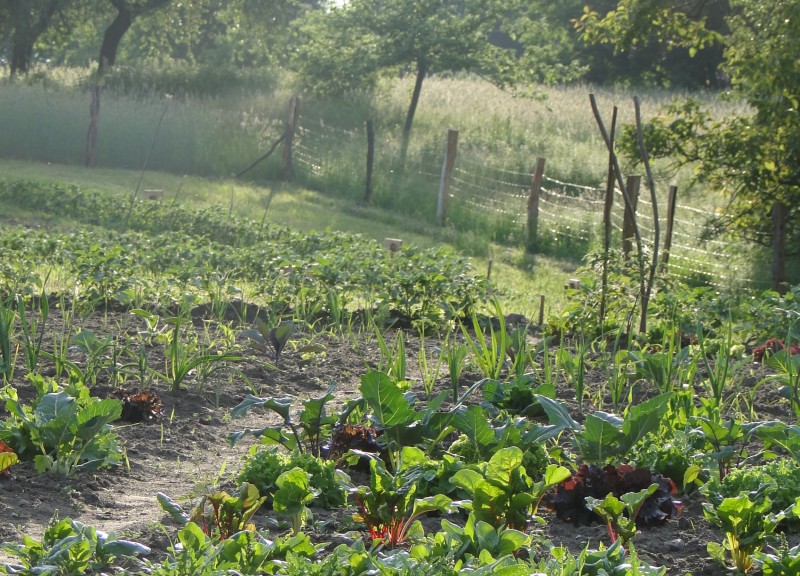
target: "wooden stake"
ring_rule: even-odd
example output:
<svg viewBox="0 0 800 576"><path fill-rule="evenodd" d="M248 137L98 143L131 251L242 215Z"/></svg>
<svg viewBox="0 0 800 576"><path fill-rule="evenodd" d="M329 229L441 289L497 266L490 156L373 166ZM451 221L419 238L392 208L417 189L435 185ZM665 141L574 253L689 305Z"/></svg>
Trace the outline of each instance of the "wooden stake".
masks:
<svg viewBox="0 0 800 576"><path fill-rule="evenodd" d="M447 206L451 179L457 152L458 136L458 131L453 129L448 130L446 152L441 175L438 200L437 209L437 222L439 226L443 225L446 219Z"/></svg>
<svg viewBox="0 0 800 576"><path fill-rule="evenodd" d="M529 194L527 210L527 222L528 236L526 246L527 253L533 253L537 251L538 243L538 221L539 201L545 163L545 158L538 156L532 178L531 190Z"/></svg>

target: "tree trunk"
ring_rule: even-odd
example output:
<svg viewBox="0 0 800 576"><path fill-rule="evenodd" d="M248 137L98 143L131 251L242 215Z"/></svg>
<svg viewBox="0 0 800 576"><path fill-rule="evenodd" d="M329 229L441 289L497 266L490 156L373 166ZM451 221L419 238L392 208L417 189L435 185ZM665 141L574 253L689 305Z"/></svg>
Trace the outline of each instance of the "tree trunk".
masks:
<svg viewBox="0 0 800 576"><path fill-rule="evenodd" d="M10 14L14 29L12 40L10 68L10 75L12 79L20 74L28 74L33 56L33 48L40 35L49 27L50 23L58 9L63 2L59 0L50 0L42 9L39 15L35 17L28 2L20 0L9 0Z"/></svg>
<svg viewBox="0 0 800 576"><path fill-rule="evenodd" d="M123 3L119 3L115 2L118 12L115 18L105 31L100 51L98 66L98 74L102 74L106 67L112 67L114 66L119 45L124 35L132 25L134 16L131 9Z"/></svg>
<svg viewBox="0 0 800 576"><path fill-rule="evenodd" d="M428 64L424 61L418 61L417 66L417 72L414 89L403 129L401 155L403 160L405 159L410 140L410 135L416 110L419 100L423 83L428 71Z"/></svg>
<svg viewBox="0 0 800 576"><path fill-rule="evenodd" d="M773 289L781 294L786 294L786 278L785 265L786 249L785 245L786 237L786 205L780 202L776 202L773 206L772 210L773 230L772 280Z"/></svg>

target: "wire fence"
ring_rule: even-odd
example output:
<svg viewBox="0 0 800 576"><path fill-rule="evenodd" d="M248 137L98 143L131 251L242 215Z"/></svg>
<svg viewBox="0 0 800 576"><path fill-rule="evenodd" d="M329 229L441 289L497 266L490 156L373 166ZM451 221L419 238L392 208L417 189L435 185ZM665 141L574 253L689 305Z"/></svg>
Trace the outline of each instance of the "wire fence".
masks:
<svg viewBox="0 0 800 576"><path fill-rule="evenodd" d="M448 195L448 213L454 219L465 215L470 222L489 221L507 231L507 237L525 237L528 216L528 201L531 190L532 174L489 164L465 153L457 156L450 180ZM685 281L709 283L720 286L741 285L764 289L771 285L770 278L754 278L741 244L718 239L705 239L708 222L714 218L715 211L677 202L675 206L667 273ZM560 181L545 174L540 187L537 234L547 244L589 249L598 246L602 238L605 189L593 186ZM329 170L342 169L343 149L359 145L364 150L366 139L363 132L332 127L320 122L304 123L302 116L294 154L303 177L310 181L323 177ZM434 198L439 192L445 155L444 148L428 147L409 153L405 165L406 174L413 177L418 190ZM653 207L648 192L643 190L637 206L636 219L644 249L653 250L655 226ZM616 189L611 216L613 245L621 248L625 204L621 191ZM661 252L662 256L667 224L666 184L660 182L656 187L664 190L657 202ZM363 180L362 171L352 175L354 185ZM605 181L605 174L600 174L597 182Z"/></svg>

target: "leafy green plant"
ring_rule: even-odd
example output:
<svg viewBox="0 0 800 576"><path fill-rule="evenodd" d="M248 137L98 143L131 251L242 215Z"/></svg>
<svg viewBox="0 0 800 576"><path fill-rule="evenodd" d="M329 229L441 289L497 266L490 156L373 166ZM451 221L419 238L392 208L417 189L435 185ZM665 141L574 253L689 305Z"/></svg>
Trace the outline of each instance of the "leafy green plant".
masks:
<svg viewBox="0 0 800 576"><path fill-rule="evenodd" d="M535 500L532 490L533 483L522 466L523 451L515 447L507 447L496 452L488 462L476 465L476 469L466 468L458 471L450 480L453 484L465 490L472 498L470 507L475 516L476 521L483 521L496 528L506 527L525 531L527 527Z"/></svg>
<svg viewBox="0 0 800 576"><path fill-rule="evenodd" d="M14 371L14 363L15 359L12 355L12 350L11 337L13 333L13 327L17 314L10 302L4 302L0 297L0 373L2 375L4 383L10 382Z"/></svg>
<svg viewBox="0 0 800 576"><path fill-rule="evenodd" d="M150 548L139 543L117 539L113 532L107 534L69 518L59 520L56 514L45 529L41 541L25 534L21 544L5 543L0 544L0 549L18 559L19 563L0 563L0 572L11 574L23 573L28 574L66 574L70 575L94 573L109 566L119 557L131 557L150 554Z"/></svg>
<svg viewBox="0 0 800 576"><path fill-rule="evenodd" d="M672 394L667 393L654 397L640 404L631 407L623 417L599 411L587 415L583 425L577 423L569 414L564 404L544 396L536 396L552 423L557 429L569 431L573 438L573 445L579 452L583 462L592 463L601 463L623 456L634 446L661 425L661 420L668 411Z"/></svg>
<svg viewBox="0 0 800 576"><path fill-rule="evenodd" d="M476 521L475 514L470 512L463 527L443 518L441 524L442 530L433 536L432 555L445 555L456 561L464 559L468 560L470 556L479 558L482 564L487 565L502 557L513 554L523 547L531 544L533 538L524 532L503 526L496 527L484 521Z"/></svg>
<svg viewBox="0 0 800 576"><path fill-rule="evenodd" d="M243 417L251 408L263 407L273 411L283 419L282 424L255 430L246 430L229 434L229 442L233 445L248 433L260 438L263 444L278 444L293 452L307 452L318 457L321 453L323 441L330 436L331 428L338 418L328 414L327 405L333 398L334 382L323 396L302 401L303 408L297 420L293 419L291 414L292 402L291 398L261 398L248 394L243 401L232 409L231 418ZM291 432L288 436L283 432L287 429Z"/></svg>
<svg viewBox="0 0 800 576"><path fill-rule="evenodd" d="M209 491L203 494L191 514L187 514L183 508L163 493L157 493L157 501L164 511L180 524L192 523L200 527L205 535L216 537L223 540L243 530L254 531L256 527L249 521L267 498L260 496L258 489L253 485L245 482L240 485L236 494L232 496L224 491Z"/></svg>
<svg viewBox="0 0 800 576"><path fill-rule="evenodd" d="M49 314L49 300L43 286L38 301L34 298L30 299L31 306L30 315L28 315L25 300L22 295L17 295L17 311L22 331L22 345L27 368L30 373L35 371L42 348L46 324Z"/></svg>
<svg viewBox="0 0 800 576"><path fill-rule="evenodd" d="M652 483L649 488L636 492L630 492L622 495L618 498L612 494L608 494L603 500L591 497L586 497L586 504L588 508L600 516L606 523L613 544L619 539L623 547L632 539L636 532L636 519L639 511L647 498L654 494L658 488L658 484Z"/></svg>
<svg viewBox="0 0 800 576"><path fill-rule="evenodd" d="M248 482L257 486L260 493L268 498L267 502L271 501L272 496L276 489L278 477L284 472L293 468L298 467L310 475L312 484L316 491L313 502L316 507L331 509L344 505L348 493L338 480L334 462L323 460L309 453L292 453L284 454L272 449L260 450L253 446L238 478L240 482Z"/></svg>
<svg viewBox="0 0 800 576"><path fill-rule="evenodd" d="M310 476L306 471L299 467L295 467L282 473L276 480L277 489L273 496L273 509L277 514L289 517L293 534L299 533L311 514L306 504L313 500L316 494L316 490L312 490L309 480Z"/></svg>
<svg viewBox="0 0 800 576"><path fill-rule="evenodd" d="M761 497L769 497L772 504L771 512L778 513L792 505L800 495L800 463L793 459L781 458L776 460L772 460L760 465L733 468L721 479L714 475L702 487L700 491L714 504L720 504L724 498L737 496L741 493L757 494Z"/></svg>
<svg viewBox="0 0 800 576"><path fill-rule="evenodd" d="M551 383L543 383L537 386L536 381L532 375L515 375L510 381L488 380L483 387L482 394L486 401L484 407L494 408L495 413L498 408L513 414L525 416L532 416L541 415L541 408L536 401L535 395L542 395L555 399L556 393L555 386Z"/></svg>
<svg viewBox="0 0 800 576"><path fill-rule="evenodd" d="M169 383L171 392L178 392L188 374L193 370L210 363L229 362L239 361L243 357L229 352L218 354L205 353L197 349L196 343L188 344L183 340L182 327L187 319L183 313L177 316L164 320L173 327L166 333L165 364L165 371L157 374L160 378Z"/></svg>
<svg viewBox="0 0 800 576"><path fill-rule="evenodd" d="M256 532L245 530L232 534L222 541L217 537L209 537L195 522L188 522L178 531L177 538L178 542L170 548L166 558L159 563L143 562L141 566L141 573L153 576L172 576L179 574L202 576L211 576L230 573L256 575L267 573L276 573L277 567L290 557L298 558L308 565L308 559L315 555L317 551L306 534L300 534L268 540Z"/></svg>
<svg viewBox="0 0 800 576"><path fill-rule="evenodd" d="M8 443L22 459L33 459L37 472L49 472L69 476L80 470L93 470L118 464L123 455L117 445L116 436L109 424L120 417L122 408L119 399L100 399L89 396L87 388L81 387L86 392L74 397L64 391L46 393L37 399L32 406L21 404L14 393L10 393L5 405L10 415L0 426L0 438Z"/></svg>
<svg viewBox="0 0 800 576"><path fill-rule="evenodd" d="M761 569L763 576L793 576L800 573L800 544L790 548L784 538L780 546L772 547L772 553L761 551L753 553L753 563Z"/></svg>
<svg viewBox="0 0 800 576"><path fill-rule="evenodd" d="M754 565L753 555L761 550L769 537L788 514L796 515L800 511L796 505L776 514L771 512L771 503L769 497L759 498L757 494L753 498L744 493L734 497L726 498L717 504L703 503L704 515L708 521L719 527L726 537L722 545L712 542L708 543L708 552L711 557L725 564L726 551L729 553L734 567L744 573Z"/></svg>
<svg viewBox="0 0 800 576"><path fill-rule="evenodd" d="M441 494L419 499L415 497L418 481L422 473L422 468L415 464L402 463L393 474L387 471L385 464L379 459L373 457L370 461L370 485L355 488L351 491L360 511L355 518L365 523L373 540L379 540L388 546L393 547L404 542L410 537L422 535L422 528L418 520L419 516L432 512L447 513L453 511L452 500Z"/></svg>
<svg viewBox="0 0 800 576"><path fill-rule="evenodd" d="M449 379L452 392L452 401L455 403L459 395L459 383L469 349L467 345L450 343L449 345L444 346L442 353L448 367Z"/></svg>
<svg viewBox="0 0 800 576"><path fill-rule="evenodd" d="M266 351L268 345L272 348L276 367L279 366L280 358L282 353L294 332L294 322L290 320L271 327L258 317L255 321L257 330L246 330L242 332L242 335L250 338L256 342Z"/></svg>
<svg viewBox="0 0 800 576"><path fill-rule="evenodd" d="M499 379L505 364L506 352L508 343L505 320L498 300L494 300L493 304L499 327L496 331L491 321L489 325L489 333L487 337L480 323L477 313L474 310L471 316L474 339L469 334L463 323L460 325L467 344L473 354L473 359L484 376L490 379Z"/></svg>
<svg viewBox="0 0 800 576"><path fill-rule="evenodd" d="M695 427L692 432L695 437L702 440L708 452L704 454L705 458L710 459L716 466L719 479L723 479L729 471L730 464L734 457L744 453L744 442L750 435L751 430L759 425L755 424L746 424L736 417L720 418L718 413L711 417L697 416L691 420ZM699 465L694 465L694 471L699 470Z"/></svg>

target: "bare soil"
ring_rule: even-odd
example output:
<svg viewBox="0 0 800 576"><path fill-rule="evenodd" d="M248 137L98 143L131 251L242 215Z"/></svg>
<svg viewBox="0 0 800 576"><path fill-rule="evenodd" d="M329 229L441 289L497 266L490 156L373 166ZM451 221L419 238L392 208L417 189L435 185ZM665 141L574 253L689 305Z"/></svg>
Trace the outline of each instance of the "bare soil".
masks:
<svg viewBox="0 0 800 576"><path fill-rule="evenodd" d="M202 385L193 374L180 392L170 392L164 382L155 381L151 387L163 400L163 415L151 423L118 423L115 427L127 457L124 466L68 478L36 474L32 462L22 462L12 467L10 476L0 479L0 542L20 541L24 533L38 538L55 513L145 544L153 548L152 559L166 552L177 529L156 503L156 492L163 492L191 508L192 494L203 484L233 491L248 448L256 439L247 437L233 447L227 443L227 434L247 428L260 428L274 421L266 412L256 409L243 418L231 420L229 412L251 391L261 396L290 397L298 400L322 395L332 382L337 382L335 407L358 395L361 375L378 362L379 354L371 334L345 336L297 331L284 353L278 370L267 365L272 358L245 348L245 360L220 371ZM633 541L640 556L651 564L667 566L669 575L721 575L727 573L706 555L708 541L722 542L722 534L702 517L702 497L696 494L679 496L683 503L683 515L655 528L640 530ZM576 553L581 549L611 543L604 525L574 526L545 513L546 525L532 529L555 545L564 545ZM101 337L126 331L132 334L140 327L128 311L94 312L77 323ZM772 391L764 387L765 397L755 408L767 419L788 417L787 408ZM417 378L418 337L407 337L410 377ZM315 510L316 530L328 519L347 519L355 509L331 512ZM32 395L20 357L14 382L22 398ZM305 358L294 350L307 341L323 345L326 352ZM106 374L102 373L95 391L99 396L113 390ZM59 313L55 309L48 321L48 335L61 330ZM148 350L152 367L164 367L157 344ZM594 390L606 375L594 371L589 373L589 388ZM271 512L265 509L256 515L257 527L265 528ZM574 404L574 391L560 388L558 398ZM463 377L464 387L480 379L479 374L466 372ZM320 540L334 541L335 521L325 534L318 534ZM41 358L40 370L45 374L55 373L53 366ZM426 529L438 529L438 519L428 519ZM440 344L432 338L426 338L426 348ZM73 351L75 362L81 363L81 355ZM0 407L0 418L7 416L4 408ZM46 337L45 350L52 346Z"/></svg>

